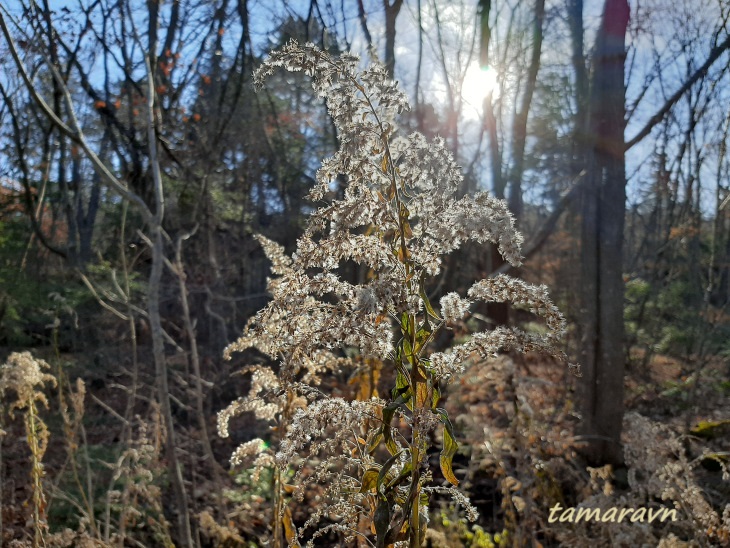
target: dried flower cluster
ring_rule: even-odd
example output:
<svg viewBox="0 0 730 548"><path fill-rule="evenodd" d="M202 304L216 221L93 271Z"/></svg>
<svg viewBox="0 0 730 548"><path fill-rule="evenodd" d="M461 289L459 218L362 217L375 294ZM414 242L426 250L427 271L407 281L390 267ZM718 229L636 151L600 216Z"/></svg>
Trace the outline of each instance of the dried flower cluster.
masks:
<svg viewBox="0 0 730 548"><path fill-rule="evenodd" d="M156 539L157 545L169 548L174 546L170 534L170 525L164 515L162 493L159 484L164 471L164 465L161 458L165 435L164 423L157 405L152 407L152 415L148 422L137 416L135 420L133 434L128 447L113 466L115 483L122 486L109 492L109 507L119 514L117 531L111 538L112 543L122 545L128 540L131 532L144 530Z"/></svg>
<svg viewBox="0 0 730 548"><path fill-rule="evenodd" d="M580 505L585 508L596 508L604 512L612 508L637 508L664 509L676 512L677 519L658 524L625 521L621 522L592 523L586 522L567 527L563 522L554 531L558 540L565 545L590 545L598 547L625 546L727 546L730 541L730 505L725 502L714 509L707 494L698 483L697 468L701 459L689 461L685 442L669 427L631 411L624 418L624 457L628 472L629 491L618 495L611 484L611 471L609 466L599 469L589 469L595 494L582 500ZM723 469L723 481L730 479L726 463L718 460ZM689 543L679 539L693 539Z"/></svg>
<svg viewBox="0 0 730 548"><path fill-rule="evenodd" d="M336 59L312 45L292 42L272 55L254 75L258 87L278 67L311 75L314 92L324 98L338 133L339 150L322 164L309 198L322 205L313 213L292 257L285 256L281 247L262 237L258 237L277 277L268 281L272 301L249 321L242 336L225 354L254 347L281 363L277 376L261 367L252 368L252 389L248 397L239 399L219 415L219 433L227 436L230 417L251 410L260 418L277 420L283 437L276 460L279 467L298 466L297 479L305 482L328 481L317 511L306 524L313 527L326 515L332 523L324 528L338 530L347 537L375 535L377 546L408 542L418 546L426 530L430 472L427 467L430 433L443 425L442 472L451 485L459 484L450 465L458 446L447 413L438 407L440 385L460 373L472 352L490 355L501 349L541 350L565 359L554 346L566 327L562 316L548 298L546 290L503 275L475 283L464 298L454 292L442 297L440 313L433 308L427 293L432 278L440 273L443 259L466 242L494 243L508 262L519 266L521 238L505 203L483 192L458 198L462 174L441 138L429 143L421 134L399 135L395 118L410 105L379 63L358 71L359 59L349 54ZM429 343L447 323L464 317L474 301L515 303L545 318L545 335L504 328L480 334L444 353L431 353ZM363 359L376 359L397 372L391 400L347 401L331 398L314 388L323 372L354 366L353 351ZM368 268L368 281L357 284L343 278L340 266L353 262ZM264 444L255 439L238 448L233 461L253 457ZM463 494L455 497L475 515ZM389 453L384 462L377 449L385 446ZM410 432L405 436L395 427L399 422ZM296 543L296 531L287 540ZM301 460L308 453L315 461ZM363 517L370 527L362 528Z"/></svg>
<svg viewBox="0 0 730 548"><path fill-rule="evenodd" d="M694 470L700 461L689 462L682 440L669 427L653 421L648 418L632 412L627 414L624 421L627 442L624 447L625 462L629 468L629 481L633 494L643 500L659 499L674 507L681 513L690 518L690 522L694 523L693 531L704 531L709 540L722 544L730 542L730 502L719 512L715 511L698 484ZM718 460L723 469L723 481L730 481L730 473L726 464Z"/></svg>
<svg viewBox="0 0 730 548"><path fill-rule="evenodd" d="M34 358L30 352L15 353L9 355L7 362L0 367L0 413L2 413L10 393L15 393L15 398L6 408L11 417L16 410L22 412L28 444L31 454L31 484L33 504L33 522L34 546L38 546L47 530L45 509L47 505L42 480L45 474L42 461L48 446L49 432L46 424L39 416L37 403L41 403L44 407L48 408L48 401L42 390L48 382L56 387L57 382L54 376L43 371L51 367L43 360Z"/></svg>
<svg viewBox="0 0 730 548"><path fill-rule="evenodd" d="M56 378L52 375L43 371L50 369L50 365L43 360L34 358L29 351L9 355L7 362L0 367L0 399L5 400L9 392L15 392L15 399L8 407L8 412L12 414L14 410L21 410L39 402L48 408L48 402L45 395L42 391L46 383L56 386Z"/></svg>

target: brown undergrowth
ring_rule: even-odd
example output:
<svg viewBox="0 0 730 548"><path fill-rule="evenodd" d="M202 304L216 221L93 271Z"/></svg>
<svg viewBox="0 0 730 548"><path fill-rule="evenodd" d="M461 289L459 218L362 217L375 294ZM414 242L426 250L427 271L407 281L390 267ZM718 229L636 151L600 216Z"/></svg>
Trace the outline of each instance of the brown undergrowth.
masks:
<svg viewBox="0 0 730 548"><path fill-rule="evenodd" d="M488 532L507 531L508 546L727 546L730 541L730 480L728 473L728 437L723 434L730 411L726 386L715 363L697 373L697 387L681 377L681 367L666 367L674 361L662 356L652 361L650 372L632 372L627 379L628 393L624 430L625 468L587 468L579 456L581 441L573 432L579 418L574 409L572 383L542 356L501 356L491 361L474 363L449 394L447 407L466 438L468 452L463 461L467 480L465 488L485 519L478 525ZM647 523L648 519L592 523L559 521L562 511L551 515L550 511L557 503L563 508L600 508L604 513L611 508L676 509L677 521ZM458 546L468 538L463 534L455 539L453 533L449 543L439 545ZM691 392L701 397L691 403L686 399ZM448 537L449 527L440 527Z"/></svg>
<svg viewBox="0 0 730 548"><path fill-rule="evenodd" d="M730 416L729 391L721 362L712 362L693 376L691 364L661 356L651 361L649 372L631 371L627 379L626 469L588 469L580 460L571 382L543 356L503 356L487 361L475 361L445 395L445 406L454 420L462 447L454 459L454 471L481 515L473 525L446 498L434 500L427 543L431 546L725 546L728 542L729 483L725 469L730 445L726 420ZM69 399L67 428L58 407L58 390L46 384L50 407L38 406L39 417L49 425L50 435L41 484L51 510L43 540L47 546L118 546L120 506L110 501L109 544L105 544L105 494L95 493L93 525L83 504L76 508L63 499L80 496L78 490L69 490L70 465L66 451L70 441L76 444L77 462L83 465L85 445L93 452L97 442L110 443L109 412L92 401L100 397L121 412L123 400L115 403L106 388L87 370L85 409L74 426L78 410ZM149 546L164 546L165 520L175 515L159 490L164 481L157 449L162 431L152 415L136 418L122 462L104 477L119 474L116 499L134 501L143 517L128 509L125 536ZM15 409L15 420L4 414L2 449L2 546L34 546L32 462L21 409ZM244 469L231 476L227 493L232 510L225 522L204 511L199 514L202 546L254 546L270 525L272 500L265 475L257 485ZM557 502L563 507L676 507L678 520L671 523L550 523L550 510ZM321 495L314 485L293 510L293 523L302 524ZM325 379L326 389L346 397L357 388L344 376ZM101 470L99 462L78 468L81 485ZM248 432L264 437L269 426L244 422ZM224 463L231 445L216 445L217 457ZM3 401L6 411L17 395L7 388ZM80 392L76 384L65 387L69 394ZM202 493L201 508L214 495ZM438 472L438 462L431 463L435 476ZM68 525L59 528L59 517Z"/></svg>

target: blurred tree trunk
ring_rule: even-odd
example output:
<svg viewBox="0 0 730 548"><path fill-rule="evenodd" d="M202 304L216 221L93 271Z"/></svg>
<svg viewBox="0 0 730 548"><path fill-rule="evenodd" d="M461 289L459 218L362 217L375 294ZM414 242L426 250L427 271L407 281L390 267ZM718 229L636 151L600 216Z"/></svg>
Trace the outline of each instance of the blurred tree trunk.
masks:
<svg viewBox="0 0 730 548"><path fill-rule="evenodd" d="M502 156L493 99L493 91L490 90L484 100L484 118L489 140L489 147L493 193L496 198L505 199L507 182L502 166ZM489 13L491 6L491 1L481 1L480 6L480 68L485 69L489 67L489 43L491 32L489 25ZM494 327L507 324L509 320L509 311L507 303L488 303L486 307L486 315L493 323ZM487 273L495 272L504 267L505 261L499 252L497 245L489 244L487 251Z"/></svg>
<svg viewBox="0 0 730 548"><path fill-rule="evenodd" d="M533 9L532 30L532 42L530 47L529 62L526 68L526 81L512 119L510 146L511 165L502 166L503 155L500 149L500 142L497 135L497 122L494 110L492 91L490 90L484 102L485 112L485 121L488 131L494 193L497 198L503 199L508 198L509 207L519 224L523 211L522 181L525 169L525 152L527 137L527 123L537 82L538 73L540 69L545 17L545 0L535 0ZM480 5L480 64L483 71L489 68L489 41L490 31L488 17L491 6L491 1L481 1ZM509 319L509 309L507 303L489 303L487 313L496 326L508 324ZM499 252L496 245L490 245L489 250L490 263L488 271L492 273L505 268L505 261Z"/></svg>
<svg viewBox="0 0 730 548"><path fill-rule="evenodd" d="M396 20L404 0L393 0L392 3L387 0L383 0L383 6L385 14L385 47L384 62L389 75L394 77L395 57L395 47L396 25Z"/></svg>
<svg viewBox="0 0 730 548"><path fill-rule="evenodd" d="M390 77L394 77L395 57L396 21L404 0L393 0L392 3L388 0L382 0L382 5L385 18L385 43L383 63ZM364 4L362 0L358 0L358 16L361 28L369 50L375 51L372 34L370 32L367 21L367 15Z"/></svg>
<svg viewBox="0 0 730 548"><path fill-rule="evenodd" d="M545 17L545 0L535 0L534 7L534 16L532 32L532 47L529 65L527 71L527 80L517 109L514 116L512 134L512 167L509 178L509 207L519 223L523 213L523 195L522 184L525 168L525 149L528 131L527 126L528 118L536 86L538 73L540 68L543 38L544 33L543 29Z"/></svg>
<svg viewBox="0 0 730 548"><path fill-rule="evenodd" d="M584 376L580 385L583 422L582 433L587 443L584 452L589 461L618 464L622 462L620 439L623 414L624 378L624 342L622 257L626 182L624 153L625 105L624 69L625 53L625 36L629 19L628 0L606 0L596 42L588 110L590 133L584 144L583 157L588 179L582 194L581 258L582 268L581 312L582 316L581 364Z"/></svg>

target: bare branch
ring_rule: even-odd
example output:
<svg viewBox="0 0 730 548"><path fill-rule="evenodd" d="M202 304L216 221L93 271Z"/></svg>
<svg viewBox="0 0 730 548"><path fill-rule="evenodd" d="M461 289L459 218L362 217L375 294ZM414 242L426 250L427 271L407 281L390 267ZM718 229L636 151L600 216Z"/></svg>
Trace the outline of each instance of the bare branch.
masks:
<svg viewBox="0 0 730 548"><path fill-rule="evenodd" d="M151 221L153 216L142 198L130 190L113 174L109 170L88 144L76 116L70 92L56 66L44 55L46 63L54 78L58 84L68 108L71 123L71 127L62 121L57 114L45 101L40 95L29 76L18 54L14 40L10 33L2 13L0 10L0 28L8 44L11 55L25 84L32 98L52 123L65 135L81 147L92 163L95 170L111 189L125 199L137 206L145 221Z"/></svg>
<svg viewBox="0 0 730 548"><path fill-rule="evenodd" d="M714 63L726 50L730 49L730 35L728 35L724 41L712 49L705 63L696 70L692 75L665 103L648 121L642 129L631 139L625 145L625 150L628 150L646 137L657 124L661 122L669 111L698 80L706 75L709 69Z"/></svg>

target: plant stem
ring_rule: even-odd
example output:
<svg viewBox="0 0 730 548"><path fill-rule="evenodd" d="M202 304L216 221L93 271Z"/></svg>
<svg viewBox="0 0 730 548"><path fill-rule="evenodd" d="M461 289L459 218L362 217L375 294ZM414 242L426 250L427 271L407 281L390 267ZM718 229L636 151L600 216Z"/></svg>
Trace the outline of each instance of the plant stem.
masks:
<svg viewBox="0 0 730 548"><path fill-rule="evenodd" d="M44 518L44 511L45 499L41 482L43 471L42 472L41 455L42 451L39 443L36 419L37 410L34 402L32 400L28 407L28 411L26 415L28 442L32 456L32 463L31 474L33 493L33 514L34 540L33 544L34 548L41 546L45 546L45 541L42 534L42 525Z"/></svg>

